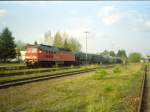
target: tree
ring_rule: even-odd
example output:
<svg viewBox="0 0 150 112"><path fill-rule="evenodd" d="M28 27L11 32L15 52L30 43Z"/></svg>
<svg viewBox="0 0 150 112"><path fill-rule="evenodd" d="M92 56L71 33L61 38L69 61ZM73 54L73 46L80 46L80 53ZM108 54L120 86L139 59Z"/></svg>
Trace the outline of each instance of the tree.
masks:
<svg viewBox="0 0 150 112"><path fill-rule="evenodd" d="M115 57L116 55L114 51L110 51L109 54L110 56Z"/></svg>
<svg viewBox="0 0 150 112"><path fill-rule="evenodd" d="M5 30L2 31L0 38L1 37L0 41L1 39L1 49L0 50L2 51L0 55L0 56L3 62L4 61L5 62L9 59L15 58L16 57L16 53L15 48L16 46L14 42L14 37L13 39L12 34L7 27L3 29Z"/></svg>
<svg viewBox="0 0 150 112"><path fill-rule="evenodd" d="M58 32L57 32L54 37L54 41L53 45L59 48L63 47L63 41L60 33Z"/></svg>
<svg viewBox="0 0 150 112"><path fill-rule="evenodd" d="M70 49L69 43L67 38L65 38L63 47L69 49Z"/></svg>
<svg viewBox="0 0 150 112"><path fill-rule="evenodd" d="M70 49L69 42L69 37L67 33L65 31L62 36L63 40L64 40L63 45L64 48Z"/></svg>
<svg viewBox="0 0 150 112"><path fill-rule="evenodd" d="M117 56L121 58L124 64L127 62L127 58L126 51L124 50L118 50Z"/></svg>
<svg viewBox="0 0 150 112"><path fill-rule="evenodd" d="M34 45L37 45L38 44L36 40L34 43Z"/></svg>
<svg viewBox="0 0 150 112"><path fill-rule="evenodd" d="M105 50L104 51L100 53L100 55L105 56L109 56L110 55L109 51Z"/></svg>
<svg viewBox="0 0 150 112"><path fill-rule="evenodd" d="M22 50L26 50L26 45L28 45L20 40L19 40L15 42L16 46L17 49Z"/></svg>
<svg viewBox="0 0 150 112"><path fill-rule="evenodd" d="M69 42L69 47L71 51L76 52L80 51L81 49L81 45L75 38L71 38Z"/></svg>
<svg viewBox="0 0 150 112"><path fill-rule="evenodd" d="M2 58L2 51L3 53L2 49L2 45L1 34L0 35L0 62Z"/></svg>
<svg viewBox="0 0 150 112"><path fill-rule="evenodd" d="M126 57L127 59L126 51L124 50L118 50L117 56L120 57Z"/></svg>
<svg viewBox="0 0 150 112"><path fill-rule="evenodd" d="M134 53L130 53L128 58L129 62L139 62L141 58L141 54L136 52L132 52Z"/></svg>
<svg viewBox="0 0 150 112"><path fill-rule="evenodd" d="M44 44L51 45L53 45L53 37L51 35L51 31L49 31L45 33L44 38Z"/></svg>
<svg viewBox="0 0 150 112"><path fill-rule="evenodd" d="M68 34L64 32L62 36L61 35L59 32L57 32L54 38L54 43L53 41L54 44L53 45L60 48L65 48L69 49L74 52L80 51L81 49L81 45L78 41L77 39L71 37L69 38Z"/></svg>
<svg viewBox="0 0 150 112"><path fill-rule="evenodd" d="M116 55L114 51L113 50L109 51L105 50L104 51L100 53L100 55L105 56L110 56L115 57Z"/></svg>

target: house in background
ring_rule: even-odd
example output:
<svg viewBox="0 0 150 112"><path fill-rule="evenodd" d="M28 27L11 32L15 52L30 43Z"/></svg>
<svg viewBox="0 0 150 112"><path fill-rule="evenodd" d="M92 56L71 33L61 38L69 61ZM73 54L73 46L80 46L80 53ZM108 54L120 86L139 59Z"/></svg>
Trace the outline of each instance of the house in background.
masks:
<svg viewBox="0 0 150 112"><path fill-rule="evenodd" d="M141 59L141 62L150 62L150 55L147 55Z"/></svg>
<svg viewBox="0 0 150 112"><path fill-rule="evenodd" d="M20 51L20 60L23 61L25 60L25 57L26 51Z"/></svg>

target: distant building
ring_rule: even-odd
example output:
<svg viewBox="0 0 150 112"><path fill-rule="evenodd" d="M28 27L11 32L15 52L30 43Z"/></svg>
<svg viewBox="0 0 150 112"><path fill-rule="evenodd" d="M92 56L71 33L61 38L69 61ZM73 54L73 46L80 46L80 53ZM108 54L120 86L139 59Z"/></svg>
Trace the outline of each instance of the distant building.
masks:
<svg viewBox="0 0 150 112"><path fill-rule="evenodd" d="M150 62L150 55L147 55L146 58L146 62Z"/></svg>
<svg viewBox="0 0 150 112"><path fill-rule="evenodd" d="M20 51L21 57L20 55L20 60L23 61L25 60L25 57L26 51Z"/></svg>
<svg viewBox="0 0 150 112"><path fill-rule="evenodd" d="M150 55L147 55L141 59L145 62L150 62Z"/></svg>

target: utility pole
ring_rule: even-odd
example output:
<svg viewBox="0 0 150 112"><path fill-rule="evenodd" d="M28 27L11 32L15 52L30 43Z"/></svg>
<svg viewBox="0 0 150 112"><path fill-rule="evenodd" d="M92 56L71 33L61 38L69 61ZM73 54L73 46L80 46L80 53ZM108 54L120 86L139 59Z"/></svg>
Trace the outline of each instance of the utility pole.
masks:
<svg viewBox="0 0 150 112"><path fill-rule="evenodd" d="M87 63L87 36L89 32L87 31L83 33L87 34L86 35L86 65Z"/></svg>

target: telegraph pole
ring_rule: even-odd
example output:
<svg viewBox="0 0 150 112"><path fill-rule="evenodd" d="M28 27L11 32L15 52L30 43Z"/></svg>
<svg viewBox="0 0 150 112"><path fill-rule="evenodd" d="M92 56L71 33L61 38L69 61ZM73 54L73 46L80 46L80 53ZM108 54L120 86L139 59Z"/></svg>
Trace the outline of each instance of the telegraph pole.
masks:
<svg viewBox="0 0 150 112"><path fill-rule="evenodd" d="M87 34L86 35L86 65L87 63L87 36L89 32L87 31L83 33Z"/></svg>

